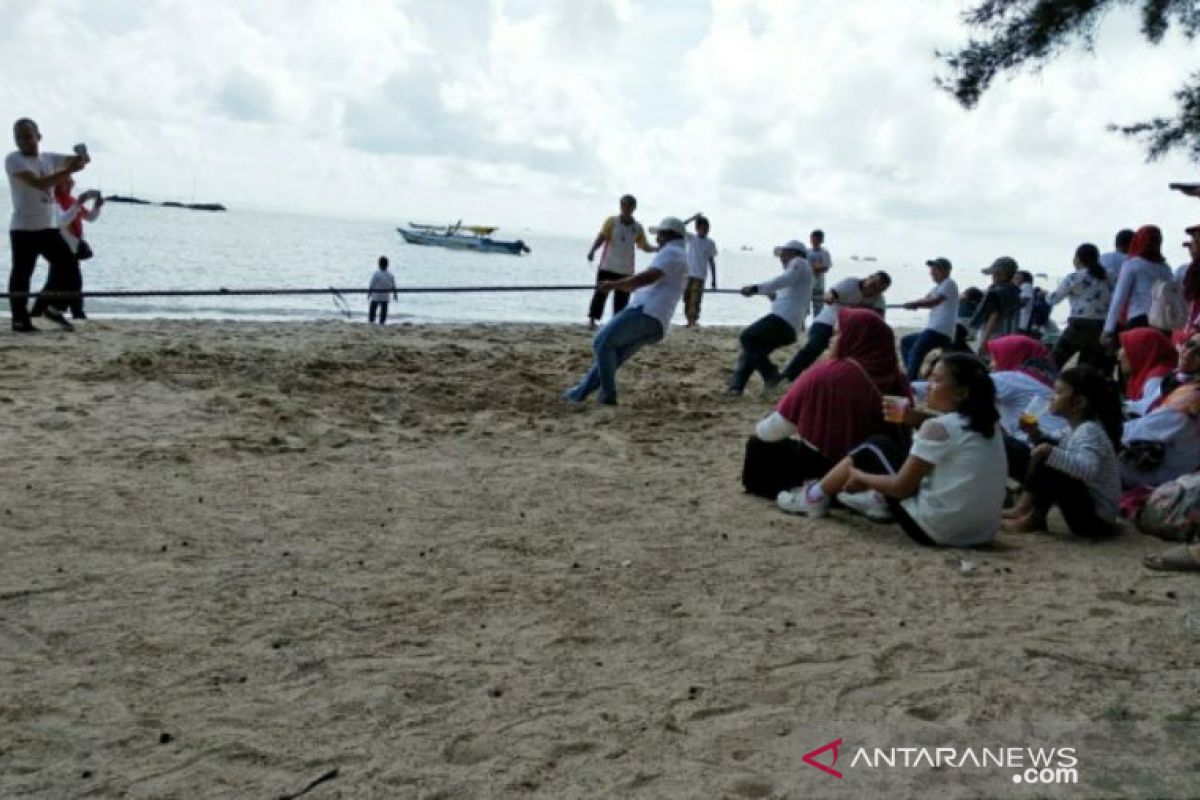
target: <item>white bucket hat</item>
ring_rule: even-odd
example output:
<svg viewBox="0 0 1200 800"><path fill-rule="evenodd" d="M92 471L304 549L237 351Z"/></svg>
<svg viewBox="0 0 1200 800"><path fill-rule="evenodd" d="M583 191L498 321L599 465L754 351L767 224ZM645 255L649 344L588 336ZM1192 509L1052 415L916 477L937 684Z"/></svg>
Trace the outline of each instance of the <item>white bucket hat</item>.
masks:
<svg viewBox="0 0 1200 800"><path fill-rule="evenodd" d="M658 225L650 228L650 233L656 236L659 232L666 231L674 232L682 237L686 235L686 229L684 224L679 218L673 217L664 217Z"/></svg>

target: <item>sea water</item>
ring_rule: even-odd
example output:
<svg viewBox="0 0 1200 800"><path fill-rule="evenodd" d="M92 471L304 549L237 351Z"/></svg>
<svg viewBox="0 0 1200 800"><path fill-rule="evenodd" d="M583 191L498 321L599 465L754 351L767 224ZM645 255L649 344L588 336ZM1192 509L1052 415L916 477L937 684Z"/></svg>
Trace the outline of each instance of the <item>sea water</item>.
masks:
<svg viewBox="0 0 1200 800"><path fill-rule="evenodd" d="M128 290L168 290L365 288L380 255L387 255L399 287L467 286L586 285L594 281L595 265L585 259L594 232L549 233L528 229L501 229L493 237L502 240L522 239L533 251L526 255L484 254L405 244L395 228L408 220L349 219L308 214L243 209L215 212L109 202L96 222L87 224L85 235L97 255L82 265L85 291ZM336 298L326 294L309 296L95 298L87 300L87 311L99 317L275 320L338 319L365 321L367 301L363 293ZM403 294L389 308L389 321L584 323L590 291L516 293ZM718 247L718 286L732 289L773 278L781 268L766 242L746 251L738 241L724 240L714 232ZM886 299L893 304L919 298L932 287L927 267L852 260L831 244L835 264L828 283L849 275L864 276L877 269L887 269L895 281ZM769 310L767 298L706 293L700 324L745 326ZM897 309L887 315L895 326L921 326L928 312ZM956 277L961 287L985 284L974 270ZM45 264L41 262L33 282L35 290L44 282ZM648 265L653 256L638 252L638 269ZM0 218L7 219L9 212L6 196L0 202ZM0 263L9 267L7 247ZM682 303L675 319L682 322Z"/></svg>

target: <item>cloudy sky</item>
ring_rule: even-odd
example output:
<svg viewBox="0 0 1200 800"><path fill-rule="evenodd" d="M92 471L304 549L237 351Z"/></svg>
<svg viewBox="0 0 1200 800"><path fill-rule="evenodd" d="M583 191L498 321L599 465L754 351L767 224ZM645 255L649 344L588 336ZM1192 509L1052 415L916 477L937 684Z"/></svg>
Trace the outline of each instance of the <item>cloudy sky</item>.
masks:
<svg viewBox="0 0 1200 800"><path fill-rule="evenodd" d="M714 219L714 238L726 246L770 244L823 226L835 254L862 253L911 264L940 253L967 267L1008 252L1030 267L1063 269L1080 240L1108 244L1116 228L1154 222L1166 228L1173 261L1182 257L1180 229L1200 219L1200 203L1166 191L1167 181L1195 179L1198 168L1179 157L1147 166L1140 145L1104 131L1105 125L1171 111L1171 93L1200 59L1179 36L1154 49L1139 38L1135 16L1124 10L1106 19L1093 54L1071 54L1038 74L999 83L975 111L965 112L934 87L935 51L965 40L954 0L322 0L0 0L5 71L0 107L41 121L47 149L67 150L74 141L88 141L95 163L84 183L159 198L196 200L390 220L455 218L590 237L623 191L638 195L644 220L702 210Z"/></svg>

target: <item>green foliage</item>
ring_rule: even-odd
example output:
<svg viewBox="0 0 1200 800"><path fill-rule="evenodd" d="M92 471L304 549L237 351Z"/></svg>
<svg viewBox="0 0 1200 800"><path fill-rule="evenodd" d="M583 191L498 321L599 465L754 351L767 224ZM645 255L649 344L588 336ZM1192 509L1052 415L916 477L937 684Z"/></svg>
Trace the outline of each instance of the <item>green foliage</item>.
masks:
<svg viewBox="0 0 1200 800"><path fill-rule="evenodd" d="M936 78L937 85L954 96L964 108L974 108L997 76L1025 68L1037 72L1071 46L1092 50L1096 31L1106 12L1119 5L1139 7L1142 35L1152 44L1158 44L1173 25L1189 40L1200 34L1200 3L1195 0L981 0L962 13L965 24L983 35L979 38L972 37L964 47L954 52L937 52L950 74ZM1127 125L1110 125L1110 129L1141 139L1147 148L1148 159L1154 160L1177 148L1186 151L1192 160L1200 162L1200 72L1194 73L1175 95L1178 112L1173 118L1162 117Z"/></svg>

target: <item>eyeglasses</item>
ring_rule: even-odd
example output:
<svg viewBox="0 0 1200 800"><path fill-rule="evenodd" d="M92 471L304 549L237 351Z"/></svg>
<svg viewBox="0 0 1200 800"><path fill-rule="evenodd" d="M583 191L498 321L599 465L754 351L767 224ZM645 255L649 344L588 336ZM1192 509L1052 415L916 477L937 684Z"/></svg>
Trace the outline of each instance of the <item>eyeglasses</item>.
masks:
<svg viewBox="0 0 1200 800"><path fill-rule="evenodd" d="M1200 351L1200 339L1193 338L1179 345L1178 349L1181 353L1185 351Z"/></svg>

